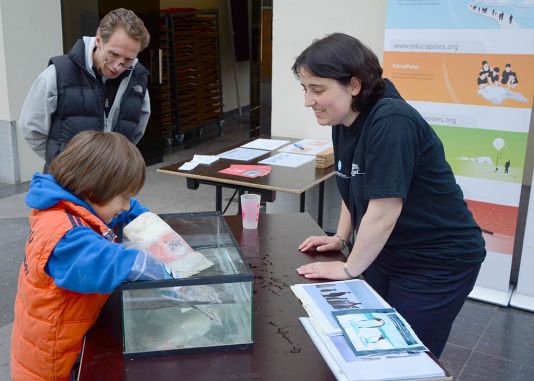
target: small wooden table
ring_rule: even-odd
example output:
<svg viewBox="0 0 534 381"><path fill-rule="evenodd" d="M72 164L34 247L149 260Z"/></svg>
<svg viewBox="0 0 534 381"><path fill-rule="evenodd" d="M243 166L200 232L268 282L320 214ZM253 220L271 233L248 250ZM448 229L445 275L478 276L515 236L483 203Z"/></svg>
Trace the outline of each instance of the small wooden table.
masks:
<svg viewBox="0 0 534 381"><path fill-rule="evenodd" d="M315 168L315 160L296 168L292 168L273 165L270 173L265 176L254 178L249 178L220 173L219 171L227 168L232 164L243 164L247 165L256 164L260 161L280 153L275 150L248 162L231 160L221 159L210 165L199 165L192 170L188 171L177 169L185 162L181 162L160 168L158 172L187 177L187 188L192 189L198 189L200 183L215 186L216 192L215 198L217 211L222 211L222 187L238 190L241 194L246 191L262 194L262 201L274 202L277 191L300 195L300 211L305 212L305 192L319 184L319 199L317 224L322 227L323 217L324 189L324 182L334 175L334 165L323 169ZM217 154L241 146L247 142L242 142L211 154ZM288 140L293 143L299 139L279 137L273 137L273 139Z"/></svg>

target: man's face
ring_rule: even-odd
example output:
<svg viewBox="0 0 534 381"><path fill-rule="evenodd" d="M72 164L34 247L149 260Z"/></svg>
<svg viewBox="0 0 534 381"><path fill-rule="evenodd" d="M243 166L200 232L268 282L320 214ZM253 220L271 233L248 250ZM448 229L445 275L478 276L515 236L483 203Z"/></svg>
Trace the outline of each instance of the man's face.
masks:
<svg viewBox="0 0 534 381"><path fill-rule="evenodd" d="M130 37L122 28L118 28L110 37L106 44L98 33L96 39L96 46L97 48L93 54L93 60L95 67L102 73L100 74L109 79L116 78L125 71L133 68L137 60L137 56L140 50L141 46L140 42Z"/></svg>

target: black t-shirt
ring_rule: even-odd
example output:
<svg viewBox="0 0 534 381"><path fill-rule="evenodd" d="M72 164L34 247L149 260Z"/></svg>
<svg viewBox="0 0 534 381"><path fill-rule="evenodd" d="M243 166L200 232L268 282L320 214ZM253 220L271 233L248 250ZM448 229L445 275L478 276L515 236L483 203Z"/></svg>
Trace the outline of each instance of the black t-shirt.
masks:
<svg viewBox="0 0 534 381"><path fill-rule="evenodd" d="M485 256L485 244L480 231L465 203L461 189L456 183L453 173L445 158L443 146L437 135L417 111L404 101L391 82L386 80L388 85L385 95L370 109L361 113L351 127L341 125L333 126L333 138L337 184L342 198L351 214L353 227L357 230L370 199L399 198L403 199L403 210L384 248L384 252L403 257L444 264L456 267L466 263L481 263Z"/></svg>

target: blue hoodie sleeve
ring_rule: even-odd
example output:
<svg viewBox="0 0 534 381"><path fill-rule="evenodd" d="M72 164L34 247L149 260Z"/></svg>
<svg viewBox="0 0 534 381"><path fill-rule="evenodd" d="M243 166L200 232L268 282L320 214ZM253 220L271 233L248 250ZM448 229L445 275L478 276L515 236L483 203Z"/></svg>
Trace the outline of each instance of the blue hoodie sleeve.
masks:
<svg viewBox="0 0 534 381"><path fill-rule="evenodd" d="M110 293L127 278L139 253L136 249L125 249L122 244L110 242L86 226L80 226L69 230L56 246L49 258L46 268L47 273L53 278L57 286L69 290L82 293Z"/></svg>

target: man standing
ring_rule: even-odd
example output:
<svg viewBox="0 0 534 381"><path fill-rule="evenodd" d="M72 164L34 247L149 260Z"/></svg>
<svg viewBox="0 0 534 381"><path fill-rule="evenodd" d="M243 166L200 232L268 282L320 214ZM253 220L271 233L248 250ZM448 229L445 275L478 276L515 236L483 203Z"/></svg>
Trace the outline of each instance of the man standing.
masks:
<svg viewBox="0 0 534 381"><path fill-rule="evenodd" d="M84 37L78 40L68 54L51 58L48 66L38 77L31 87L22 108L19 123L25 139L34 151L45 160L45 173L52 159L59 154L74 135L84 130L99 130L120 132L135 144L140 140L144 133L150 114L150 103L147 87L148 70L138 62L137 54L149 45L150 36L141 19L130 10L120 8L110 12L101 20L95 37Z"/></svg>

